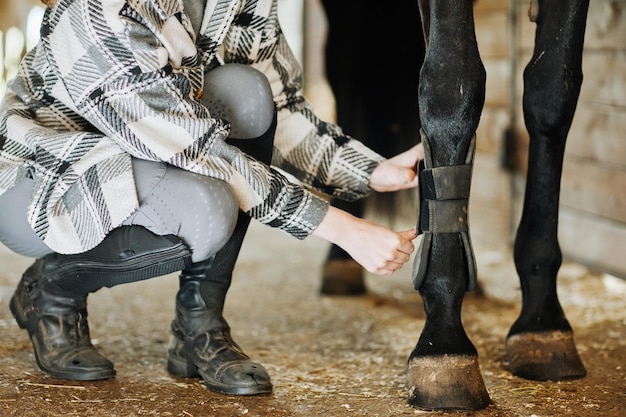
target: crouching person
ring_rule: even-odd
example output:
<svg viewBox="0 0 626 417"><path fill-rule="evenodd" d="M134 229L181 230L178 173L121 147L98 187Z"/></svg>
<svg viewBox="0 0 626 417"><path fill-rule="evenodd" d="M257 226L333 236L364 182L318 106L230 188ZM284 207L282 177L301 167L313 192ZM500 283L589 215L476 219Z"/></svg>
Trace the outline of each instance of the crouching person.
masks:
<svg viewBox="0 0 626 417"><path fill-rule="evenodd" d="M423 154L420 146L386 160L342 132L339 127L319 120L301 93L301 72L281 33L274 0L217 2L204 0L116 1L49 0L41 30L41 43L26 55L0 106L0 241L17 253L37 259L23 274L9 305L18 324L29 332L38 366L53 377L71 380L100 380L115 376L114 365L91 344L87 319L87 296L99 289L181 271L168 352L168 372L181 377L201 377L208 388L224 394L247 395L270 393L273 385L264 367L252 361L232 339L223 311L235 264L251 218L301 239L313 234L338 245L371 272L388 276L405 264L413 250L414 230L397 232L355 217L330 205L308 188L344 199L360 199L372 191L392 191L416 186L415 166ZM287 179L274 166L293 174L300 182Z"/></svg>

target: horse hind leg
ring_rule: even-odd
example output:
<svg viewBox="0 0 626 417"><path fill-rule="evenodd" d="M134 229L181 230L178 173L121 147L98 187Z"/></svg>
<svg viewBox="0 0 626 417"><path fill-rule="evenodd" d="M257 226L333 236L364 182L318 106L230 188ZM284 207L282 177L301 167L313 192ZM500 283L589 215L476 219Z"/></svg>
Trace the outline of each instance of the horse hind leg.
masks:
<svg viewBox="0 0 626 417"><path fill-rule="evenodd" d="M557 237L559 193L566 137L572 122L582 82L582 54L585 24L589 0L578 0L569 2L557 2L539 1L536 41L534 54L524 73L524 114L530 138L529 161L524 206L515 241L514 258L522 289L522 311L509 332L506 344L509 368L513 374L532 380L558 380L582 377L587 373L575 347L572 329L564 314L557 296L557 275L562 259Z"/></svg>
<svg viewBox="0 0 626 417"><path fill-rule="evenodd" d="M422 297L426 314L426 322L416 346L409 357L408 366L409 391L408 403L415 407L431 410L476 410L484 408L491 403L479 368L477 351L464 330L461 319L461 306L465 293L474 283L476 272L467 223L467 205L474 148L474 137L484 103L485 85L485 72L478 51L475 35L471 0L442 0L420 4L428 47L420 78L419 105L425 152L424 166L420 168L420 214L419 229L423 231L414 269L414 284Z"/></svg>

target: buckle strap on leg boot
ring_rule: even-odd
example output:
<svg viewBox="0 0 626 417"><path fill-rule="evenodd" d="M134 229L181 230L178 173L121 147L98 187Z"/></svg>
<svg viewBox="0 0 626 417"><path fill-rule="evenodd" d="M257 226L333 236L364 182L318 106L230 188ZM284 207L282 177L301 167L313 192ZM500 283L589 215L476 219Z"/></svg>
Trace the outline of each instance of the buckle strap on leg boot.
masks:
<svg viewBox="0 0 626 417"><path fill-rule="evenodd" d="M424 148L425 155L419 166L419 188L420 214L417 226L418 235L423 235L414 259L413 272L413 285L418 291L427 273L433 234L440 233L459 233L463 243L469 279L467 291L474 289L476 282L477 271L474 253L469 233L468 211L471 180L475 150L475 136L472 138L464 165L433 167L432 154L429 141L422 129L421 138Z"/></svg>

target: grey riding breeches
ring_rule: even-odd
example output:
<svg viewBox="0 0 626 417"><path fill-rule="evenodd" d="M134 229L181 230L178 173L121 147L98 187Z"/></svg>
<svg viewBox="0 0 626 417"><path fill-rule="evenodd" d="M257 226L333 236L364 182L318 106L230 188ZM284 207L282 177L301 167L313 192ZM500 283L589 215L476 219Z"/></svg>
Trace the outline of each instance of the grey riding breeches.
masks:
<svg viewBox="0 0 626 417"><path fill-rule="evenodd" d="M211 257L224 245L231 235L237 220L238 210L237 202L228 184L220 180L188 172L164 163L133 159L133 168L140 206L122 225L140 225L157 235L177 235L192 252L192 261L197 262ZM52 252L35 233L27 221L26 213L31 197L33 183L32 179L25 179L0 197L0 241L11 250L24 256L41 257Z"/></svg>
<svg viewBox="0 0 626 417"><path fill-rule="evenodd" d="M124 221L122 225L140 225L157 235L177 235L192 252L192 262L198 262L213 256L226 242L230 237L237 221L238 205L235 197L229 185L223 181L182 170L162 162L155 162L133 159L133 168L140 206L129 218Z"/></svg>

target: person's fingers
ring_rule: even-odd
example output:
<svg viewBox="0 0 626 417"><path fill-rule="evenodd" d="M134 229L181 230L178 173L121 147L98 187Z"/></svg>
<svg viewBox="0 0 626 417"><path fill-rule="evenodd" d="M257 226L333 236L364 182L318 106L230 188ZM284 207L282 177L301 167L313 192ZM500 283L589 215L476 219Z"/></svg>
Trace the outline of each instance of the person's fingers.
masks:
<svg viewBox="0 0 626 417"><path fill-rule="evenodd" d="M372 273L373 273L377 275L387 276L391 276L398 268L378 268L368 271Z"/></svg>
<svg viewBox="0 0 626 417"><path fill-rule="evenodd" d="M412 149L415 151L416 158L419 162L419 160L423 160L425 156L424 148L422 143L421 143L417 145Z"/></svg>
<svg viewBox="0 0 626 417"><path fill-rule="evenodd" d="M422 144L418 144L413 147L407 151L396 156L394 162L395 162L412 170L416 170L419 161L424 158L424 153Z"/></svg>
<svg viewBox="0 0 626 417"><path fill-rule="evenodd" d="M398 270L402 268L406 261L401 262L391 261L390 261L385 264L385 266L378 268L375 273L388 276L391 275Z"/></svg>
<svg viewBox="0 0 626 417"><path fill-rule="evenodd" d="M396 168L395 176L397 180L391 187L390 191L395 191L408 188L415 188L418 184L418 178L417 174L414 170L406 168Z"/></svg>
<svg viewBox="0 0 626 417"><path fill-rule="evenodd" d="M390 259L384 261L382 265L374 269L379 273L377 274L383 274L387 272L393 273L395 271L401 268L404 264L410 260L410 253L406 253L399 250L396 250Z"/></svg>
<svg viewBox="0 0 626 417"><path fill-rule="evenodd" d="M406 230L399 233L403 240L398 250L404 253L409 255L413 252L414 248L414 244L413 244L412 240L416 238L417 232L415 228L411 228L413 229Z"/></svg>
<svg viewBox="0 0 626 417"><path fill-rule="evenodd" d="M415 173L411 170L401 166L395 165L388 165L386 168L386 179L384 177L385 183L381 185L392 186L401 186L402 184L409 183L414 179Z"/></svg>
<svg viewBox="0 0 626 417"><path fill-rule="evenodd" d="M410 258L409 254L403 252L397 251L397 252L393 259L387 262L390 266L397 265L400 267L410 259Z"/></svg>
<svg viewBox="0 0 626 417"><path fill-rule="evenodd" d="M410 184L410 186L417 186L418 181L418 177L416 172L412 170L408 169L407 169L404 174L406 181L407 184Z"/></svg>
<svg viewBox="0 0 626 417"><path fill-rule="evenodd" d="M418 144L409 149L390 158L392 160L396 163L398 163L406 166L410 166L415 163L416 160L420 159L420 156L423 157L423 146L420 144Z"/></svg>
<svg viewBox="0 0 626 417"><path fill-rule="evenodd" d="M398 232L398 233L406 239L409 240L414 240L417 235L417 231L415 227L409 229Z"/></svg>

